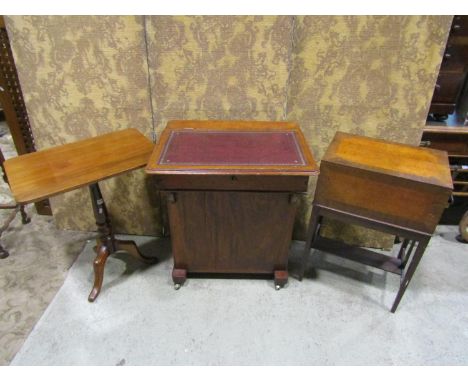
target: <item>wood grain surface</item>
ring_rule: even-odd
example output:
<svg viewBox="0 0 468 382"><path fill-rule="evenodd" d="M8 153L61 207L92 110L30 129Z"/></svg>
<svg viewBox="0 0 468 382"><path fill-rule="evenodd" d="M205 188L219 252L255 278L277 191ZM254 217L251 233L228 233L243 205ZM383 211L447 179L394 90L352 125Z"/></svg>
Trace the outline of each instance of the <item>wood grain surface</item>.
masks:
<svg viewBox="0 0 468 382"><path fill-rule="evenodd" d="M338 132L321 162L321 173L318 179L314 203L323 206L415 230L432 234L448 201L452 191L452 181L446 152L400 144Z"/></svg>
<svg viewBox="0 0 468 382"><path fill-rule="evenodd" d="M452 188L452 182L448 162L448 156L446 152L442 151L396 143L380 139L371 138L342 132L337 132L322 161L337 163L369 171L373 171L424 183L429 183L438 186Z"/></svg>
<svg viewBox="0 0 468 382"><path fill-rule="evenodd" d="M130 128L123 130L28 154L5 161L5 167L13 195L18 203L29 203L79 188L128 171L145 166L153 147L152 142L135 129Z"/></svg>
<svg viewBox="0 0 468 382"><path fill-rule="evenodd" d="M168 204L175 269L185 269L189 272L236 273L272 273L276 270L287 270L288 252L296 207L290 200L290 193L275 192L182 191L169 194L174 196Z"/></svg>

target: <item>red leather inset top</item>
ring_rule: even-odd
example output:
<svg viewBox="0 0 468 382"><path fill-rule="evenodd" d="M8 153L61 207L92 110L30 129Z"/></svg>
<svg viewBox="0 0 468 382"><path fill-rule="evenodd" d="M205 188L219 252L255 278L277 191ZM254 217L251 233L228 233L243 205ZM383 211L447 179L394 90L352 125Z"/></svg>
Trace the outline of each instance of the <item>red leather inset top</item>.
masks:
<svg viewBox="0 0 468 382"><path fill-rule="evenodd" d="M304 165L305 162L297 141L296 134L290 131L261 131L257 132L247 131L237 131L233 132L223 131L177 130L172 132L160 160L159 164L173 165L177 164L196 165Z"/></svg>

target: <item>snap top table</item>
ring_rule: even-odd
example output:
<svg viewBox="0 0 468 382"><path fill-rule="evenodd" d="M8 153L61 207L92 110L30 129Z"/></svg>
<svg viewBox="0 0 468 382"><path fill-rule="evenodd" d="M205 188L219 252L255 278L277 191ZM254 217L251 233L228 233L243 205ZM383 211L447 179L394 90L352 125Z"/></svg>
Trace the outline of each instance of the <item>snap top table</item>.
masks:
<svg viewBox="0 0 468 382"><path fill-rule="evenodd" d="M145 166L148 158L153 148L153 143L135 129L127 129L24 155L6 160L4 164L12 192L17 202L21 204L31 203L85 186L89 186L95 218L99 234L96 251L97 255L94 264L95 282L88 299L90 302L94 301L100 292L103 281L104 268L107 257L117 251L125 251L142 261L151 263L156 262L157 258L149 258L142 255L133 241L119 240L115 238L105 203L98 184L99 181Z"/></svg>
<svg viewBox="0 0 468 382"><path fill-rule="evenodd" d="M285 285L288 279L287 265L289 244L291 239L296 208L296 193L307 191L308 177L317 174L317 167L298 124L287 122L233 121L170 121L164 131L148 162L146 172L154 176L158 188L166 194L174 260L172 276L177 290L185 281L188 273L235 274L255 274L274 275L276 289Z"/></svg>
<svg viewBox="0 0 468 382"><path fill-rule="evenodd" d="M417 147L338 132L334 138L321 162L318 180L303 258L302 277L311 247L390 272L401 276L400 287L391 309L394 313L422 257L428 243L448 202L452 189L452 184L447 153L442 151ZM404 239L397 257L388 256L321 237L319 233L322 217L327 217L393 234Z"/></svg>

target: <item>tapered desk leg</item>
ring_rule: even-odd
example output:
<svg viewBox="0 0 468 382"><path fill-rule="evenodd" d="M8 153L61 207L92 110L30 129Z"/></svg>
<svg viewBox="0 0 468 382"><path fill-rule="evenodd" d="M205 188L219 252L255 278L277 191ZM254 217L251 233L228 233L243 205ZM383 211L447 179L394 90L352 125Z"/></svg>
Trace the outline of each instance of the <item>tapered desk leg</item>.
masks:
<svg viewBox="0 0 468 382"><path fill-rule="evenodd" d="M403 241L398 254L397 258L401 260L403 260L406 252L405 253L408 244L409 242L409 240L405 238Z"/></svg>
<svg viewBox="0 0 468 382"><path fill-rule="evenodd" d="M405 272L400 284L400 288L399 289L391 310L394 314L410 282L421 259L424 253L428 243L430 239L430 237L419 241L416 249L410 263L409 262L408 268ZM409 251L409 256L411 253Z"/></svg>
<svg viewBox="0 0 468 382"><path fill-rule="evenodd" d="M302 257L301 267L298 275L299 281L302 281L309 256L311 247L316 237L320 220L320 208L314 204L312 210L307 235L306 242Z"/></svg>
<svg viewBox="0 0 468 382"><path fill-rule="evenodd" d="M134 241L126 240L120 240L115 238L106 206L104 201L98 183L89 185L93 209L99 236L97 240L97 249L96 247L97 256L93 264L95 277L94 285L87 301L93 302L99 294L102 286L103 281L105 264L108 256L118 251L124 251L136 258L146 263L155 263L159 259L146 257L142 255Z"/></svg>

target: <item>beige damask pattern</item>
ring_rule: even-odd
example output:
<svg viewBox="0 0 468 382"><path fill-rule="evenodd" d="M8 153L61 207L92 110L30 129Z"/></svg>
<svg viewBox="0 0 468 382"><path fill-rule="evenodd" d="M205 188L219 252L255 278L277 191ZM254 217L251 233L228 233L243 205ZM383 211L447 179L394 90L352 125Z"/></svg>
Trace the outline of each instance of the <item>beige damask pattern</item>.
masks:
<svg viewBox="0 0 468 382"><path fill-rule="evenodd" d="M416 145L420 141L452 17L448 16L299 16L295 20L292 66L288 96L288 108L287 119L299 121L315 157L320 161L337 130ZM339 236L346 241L355 244L382 247L390 247L394 238L354 227L335 224L325 226L323 232L325 236ZM308 200L304 202L296 236L303 236L315 184L311 184Z"/></svg>
<svg viewBox="0 0 468 382"><path fill-rule="evenodd" d="M83 16L50 16L45 17L11 16L6 21L33 131L38 148L41 149L133 126L150 138L152 131L151 111L148 84L146 53L142 16ZM145 234L160 234L159 204L157 196L151 194L143 170L140 170L102 182L102 191L107 202L117 232ZM95 229L88 192L85 188L52 199L53 213L60 228L90 230Z"/></svg>
<svg viewBox="0 0 468 382"><path fill-rule="evenodd" d="M317 159L321 158L336 130L340 130L414 144L419 141L451 20L448 16L260 16L42 17L14 16L6 20L32 125L39 147L43 148L133 125L150 137L153 116L155 133L159 134L169 119L202 118L273 120L298 120ZM103 191L108 200L118 231L145 234L158 234L160 229L159 201L140 171L107 181ZM87 192L74 192L54 201L53 205L59 227L89 230L93 225ZM303 238L314 187L312 184L309 197L303 199L294 237ZM365 232L357 242L380 247L389 245L391 239ZM325 233L331 235L339 232L349 241L355 230L336 226L326 228Z"/></svg>
<svg viewBox="0 0 468 382"><path fill-rule="evenodd" d="M180 16L154 16L147 18L146 22L153 107L157 133L160 133L169 119L241 119L274 120L283 119L287 95L286 88L288 77L293 18L288 16L196 16L192 17Z"/></svg>

